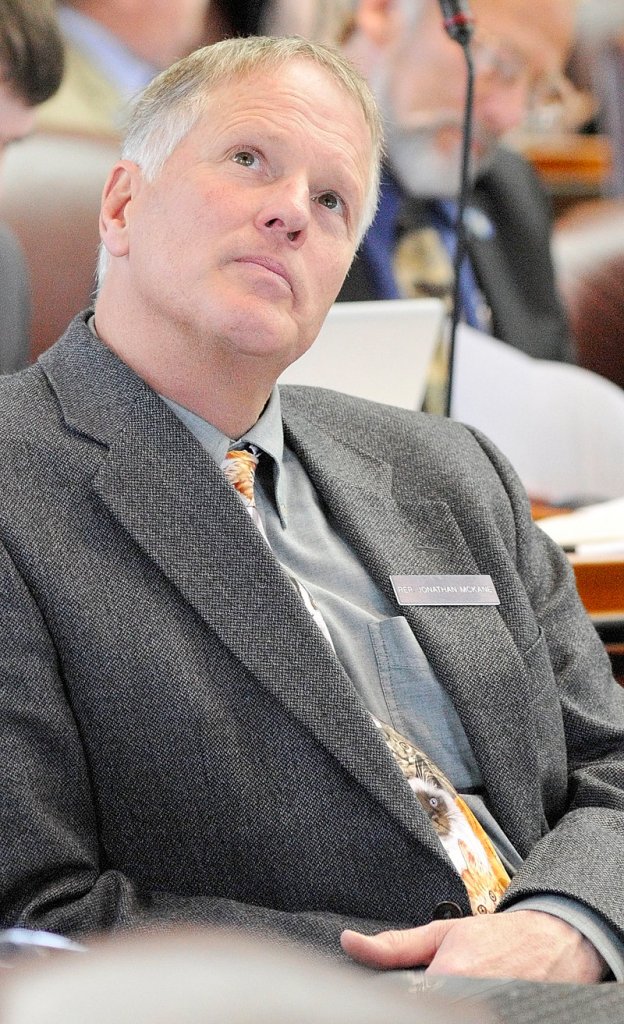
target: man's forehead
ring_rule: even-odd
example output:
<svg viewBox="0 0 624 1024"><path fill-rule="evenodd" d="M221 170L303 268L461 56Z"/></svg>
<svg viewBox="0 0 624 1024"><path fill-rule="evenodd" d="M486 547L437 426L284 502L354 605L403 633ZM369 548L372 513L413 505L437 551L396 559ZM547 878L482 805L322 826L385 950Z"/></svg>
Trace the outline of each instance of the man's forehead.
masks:
<svg viewBox="0 0 624 1024"><path fill-rule="evenodd" d="M361 131L372 147L372 134L362 105L346 86L327 69L313 61L303 58L295 58L277 66L259 67L219 82L206 95L197 127L205 131L207 122L216 136L249 120L263 122L266 129L272 123L287 128L291 116L296 124L309 124L330 141L348 141L361 145L357 140Z"/></svg>

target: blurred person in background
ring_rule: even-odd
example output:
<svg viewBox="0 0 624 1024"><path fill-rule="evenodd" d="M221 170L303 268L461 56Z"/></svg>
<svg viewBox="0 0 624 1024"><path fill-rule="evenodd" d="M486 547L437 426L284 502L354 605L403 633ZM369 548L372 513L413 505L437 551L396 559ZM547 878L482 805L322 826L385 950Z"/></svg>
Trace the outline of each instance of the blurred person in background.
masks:
<svg viewBox="0 0 624 1024"><path fill-rule="evenodd" d="M612 160L612 167L609 185L611 195L624 198L624 4L619 0L580 0L577 15L580 58L586 65L591 85L600 105L597 122L599 128L610 140Z"/></svg>
<svg viewBox="0 0 624 1024"><path fill-rule="evenodd" d="M60 83L63 71L63 48L52 2L41 0L35 5L31 0L0 0L0 156L8 145L25 137L33 128L36 107L55 93ZM27 362L29 346L30 304L27 270L19 244L7 227L0 223L0 373L20 369Z"/></svg>
<svg viewBox="0 0 624 1024"><path fill-rule="evenodd" d="M579 0L576 15L577 30L572 70L575 79L594 101L593 116L585 129L592 134L597 132L600 145L595 154L604 153L604 174L600 181L602 196L582 199L566 209L556 222L553 240L553 252L559 289L567 309L573 335L578 364L603 376L624 389L624 347L622 343L622 325L624 321L624 3L620 0Z"/></svg>
<svg viewBox="0 0 624 1024"><path fill-rule="evenodd" d="M69 0L58 4L58 16L65 42L66 71L62 86L54 98L43 106L38 115L38 126L45 129L117 135L122 131L127 102L147 85L155 75L172 63L206 41L209 0Z"/></svg>
<svg viewBox="0 0 624 1024"><path fill-rule="evenodd" d="M468 323L535 357L568 361L572 356L567 320L556 292L550 250L551 207L531 167L521 156L500 144L505 135L522 124L533 104L551 89L561 74L573 34L573 5L571 0L543 0L528 11L524 0L473 0L475 31L472 45L476 71L472 157L472 191L466 216L468 257L461 278L462 316ZM385 114L387 126L387 160L378 215L361 248L339 298L346 300L381 299L433 295L450 298L453 280L452 259L455 243L455 200L459 185L466 74L462 48L446 34L437 0L357 0L342 47L365 74Z"/></svg>

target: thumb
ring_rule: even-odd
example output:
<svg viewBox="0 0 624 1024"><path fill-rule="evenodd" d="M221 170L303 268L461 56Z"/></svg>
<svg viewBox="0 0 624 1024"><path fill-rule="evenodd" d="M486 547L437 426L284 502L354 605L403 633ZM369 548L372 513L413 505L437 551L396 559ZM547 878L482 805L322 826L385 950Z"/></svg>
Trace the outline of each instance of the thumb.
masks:
<svg viewBox="0 0 624 1024"><path fill-rule="evenodd" d="M428 965L434 957L447 932L456 921L434 921L427 925L410 929L386 931L370 936L350 930L343 931L340 938L342 949L354 960L369 967L385 969L405 968Z"/></svg>

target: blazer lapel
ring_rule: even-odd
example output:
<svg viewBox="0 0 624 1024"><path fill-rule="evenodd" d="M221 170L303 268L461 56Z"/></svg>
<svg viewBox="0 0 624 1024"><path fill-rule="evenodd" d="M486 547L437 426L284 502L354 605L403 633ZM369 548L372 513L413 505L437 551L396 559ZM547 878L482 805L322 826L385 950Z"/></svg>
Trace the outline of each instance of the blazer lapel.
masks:
<svg viewBox="0 0 624 1024"><path fill-rule="evenodd" d="M452 698L478 762L495 816L514 843L526 841L527 821L541 820L538 759L530 713L531 702L526 668L497 606L397 606L397 612L408 620L436 676ZM397 574L490 574L498 591L503 586L493 566L479 563L479 552L471 552L447 503L435 496L435 489L429 486L427 496L410 491L390 465L334 437L295 416L285 416L288 442L295 450L348 542L356 549L380 589L395 603L390 576Z"/></svg>

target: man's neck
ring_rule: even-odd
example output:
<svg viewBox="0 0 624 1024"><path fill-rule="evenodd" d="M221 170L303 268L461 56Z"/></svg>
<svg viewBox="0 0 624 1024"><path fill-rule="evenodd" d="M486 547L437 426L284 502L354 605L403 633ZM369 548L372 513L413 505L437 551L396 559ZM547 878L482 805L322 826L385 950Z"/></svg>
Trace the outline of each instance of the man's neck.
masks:
<svg viewBox="0 0 624 1024"><path fill-rule="evenodd" d="M219 429L222 433L233 440L240 438L257 422L270 396L270 391L243 395L238 387L230 387L220 388L213 377L207 373L201 377L208 382L205 388L198 388L196 375L192 374L192 379L149 379L149 375L141 375L151 387L164 397L170 399Z"/></svg>
<svg viewBox="0 0 624 1024"><path fill-rule="evenodd" d="M174 344L168 339L166 344L159 344L157 339L150 337L142 343L139 332L128 327L118 332L96 308L94 328L99 338L109 348L156 392L182 406L213 425L231 439L238 439L257 422L269 398L275 379L258 359L244 359L239 356L227 366L221 358L218 365L211 361L210 354L196 345Z"/></svg>

